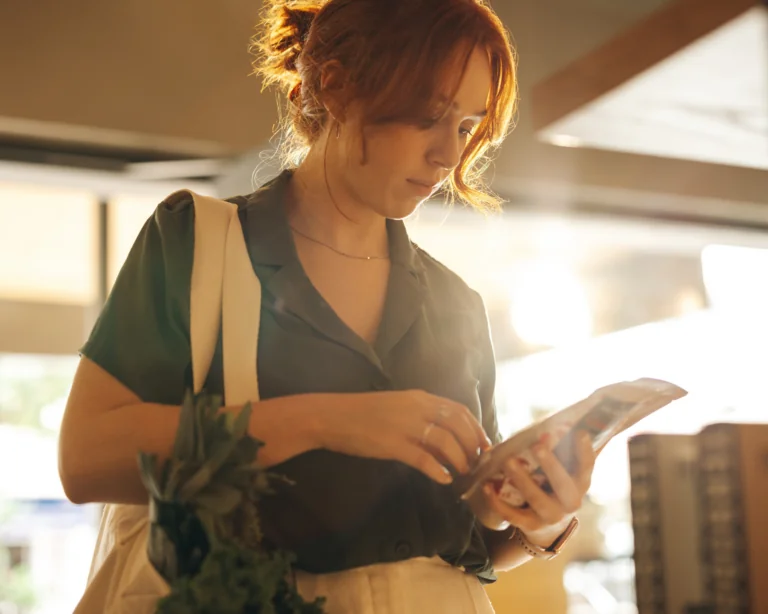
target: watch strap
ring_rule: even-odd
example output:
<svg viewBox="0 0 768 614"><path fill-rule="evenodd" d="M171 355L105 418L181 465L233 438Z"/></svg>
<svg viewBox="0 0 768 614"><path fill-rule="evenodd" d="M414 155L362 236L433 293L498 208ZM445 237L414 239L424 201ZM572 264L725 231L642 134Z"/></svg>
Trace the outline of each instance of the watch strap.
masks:
<svg viewBox="0 0 768 614"><path fill-rule="evenodd" d="M545 548L532 543L528 540L523 532L517 528L512 538L532 557L546 560L550 560L560 554L567 542L576 530L579 524L578 519L574 517L563 532L555 540L549 547Z"/></svg>

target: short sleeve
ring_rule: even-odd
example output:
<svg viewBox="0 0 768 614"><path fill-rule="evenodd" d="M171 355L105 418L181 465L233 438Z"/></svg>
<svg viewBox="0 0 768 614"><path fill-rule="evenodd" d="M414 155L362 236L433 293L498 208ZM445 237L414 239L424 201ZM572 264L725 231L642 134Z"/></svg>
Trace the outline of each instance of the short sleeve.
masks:
<svg viewBox="0 0 768 614"><path fill-rule="evenodd" d="M170 404L180 404L188 382L191 359L189 332L189 294L194 246L194 208L190 199L172 204L161 203L142 228L115 282L114 286L86 343L81 350L81 354L96 363L138 395L143 401Z"/></svg>
<svg viewBox="0 0 768 614"><path fill-rule="evenodd" d="M476 310L477 315L478 337L479 350L481 354L478 392L480 399L482 418L482 426L493 444L501 443L502 439L499 429L495 403L496 369L495 357L487 312L483 301L479 294L475 294L478 306Z"/></svg>

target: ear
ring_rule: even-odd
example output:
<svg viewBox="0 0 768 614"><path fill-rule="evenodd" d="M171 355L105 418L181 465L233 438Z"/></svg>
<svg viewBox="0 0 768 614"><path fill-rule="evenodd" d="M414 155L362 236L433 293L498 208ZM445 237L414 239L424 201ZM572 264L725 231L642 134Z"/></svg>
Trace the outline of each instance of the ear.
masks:
<svg viewBox="0 0 768 614"><path fill-rule="evenodd" d="M337 60L328 61L321 69L320 82L320 96L322 102L332 117L341 122L345 121L346 107L347 81L347 74L340 62Z"/></svg>

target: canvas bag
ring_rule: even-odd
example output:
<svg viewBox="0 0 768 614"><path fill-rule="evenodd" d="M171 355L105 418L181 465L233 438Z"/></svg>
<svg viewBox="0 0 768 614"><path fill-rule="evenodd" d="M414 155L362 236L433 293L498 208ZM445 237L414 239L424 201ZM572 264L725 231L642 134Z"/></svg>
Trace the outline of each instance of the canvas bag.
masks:
<svg viewBox="0 0 768 614"><path fill-rule="evenodd" d="M225 406L239 406L259 399L257 372L257 346L260 316L261 286L251 264L235 204L187 191L180 191L171 195L166 202L172 205L182 199L193 198L195 215L194 248L190 303L190 334L194 392L198 394L202 390L213 358L221 325ZM158 599L169 593L169 586L148 560L147 547L150 524L148 505L121 505L110 504L105 506L101 521L87 587L73 614L154 614Z"/></svg>

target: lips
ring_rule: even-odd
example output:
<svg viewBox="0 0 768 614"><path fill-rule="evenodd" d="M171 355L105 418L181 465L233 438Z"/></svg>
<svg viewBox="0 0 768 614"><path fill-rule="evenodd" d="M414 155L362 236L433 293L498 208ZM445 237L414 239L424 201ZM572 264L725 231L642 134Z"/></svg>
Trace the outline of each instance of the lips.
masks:
<svg viewBox="0 0 768 614"><path fill-rule="evenodd" d="M413 179L409 179L410 182L420 186L428 189L433 190L437 187L437 184L434 184L430 182L424 182L419 180Z"/></svg>
<svg viewBox="0 0 768 614"><path fill-rule="evenodd" d="M430 186L424 185L411 180L406 181L410 187L410 190L421 199L429 198L433 193L433 188Z"/></svg>
<svg viewBox="0 0 768 614"><path fill-rule="evenodd" d="M425 198L430 197L437 189L439 186L430 182L422 182L418 180L410 179L406 181L413 187L414 191L418 193L420 197Z"/></svg>

